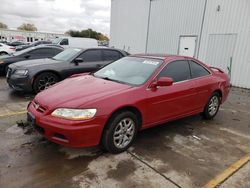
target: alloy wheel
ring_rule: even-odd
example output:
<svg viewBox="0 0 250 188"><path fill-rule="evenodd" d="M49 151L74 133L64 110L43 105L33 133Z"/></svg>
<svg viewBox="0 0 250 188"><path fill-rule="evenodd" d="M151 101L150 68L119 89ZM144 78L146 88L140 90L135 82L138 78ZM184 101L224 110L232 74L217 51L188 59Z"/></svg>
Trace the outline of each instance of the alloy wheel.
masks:
<svg viewBox="0 0 250 188"><path fill-rule="evenodd" d="M133 139L135 132L135 122L130 118L124 118L118 123L116 127L113 135L113 139L115 147L122 149L129 145Z"/></svg>
<svg viewBox="0 0 250 188"><path fill-rule="evenodd" d="M216 113L219 107L219 98L217 96L213 96L210 100L209 102L208 111L210 116L214 116Z"/></svg>
<svg viewBox="0 0 250 188"><path fill-rule="evenodd" d="M57 78L52 74L46 74L44 75L40 78L40 79L38 83L38 87L39 91L45 90L46 89L57 82Z"/></svg>

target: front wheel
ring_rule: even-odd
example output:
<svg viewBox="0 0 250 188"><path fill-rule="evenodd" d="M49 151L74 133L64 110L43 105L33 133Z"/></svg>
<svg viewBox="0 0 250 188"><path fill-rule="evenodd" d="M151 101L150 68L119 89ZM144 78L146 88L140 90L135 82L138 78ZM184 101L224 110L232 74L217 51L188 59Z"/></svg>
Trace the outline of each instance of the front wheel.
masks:
<svg viewBox="0 0 250 188"><path fill-rule="evenodd" d="M33 83L33 89L35 93L39 93L41 91L46 89L59 81L59 80L58 76L53 73L49 72L44 72L46 73L42 73L38 75L35 79Z"/></svg>
<svg viewBox="0 0 250 188"><path fill-rule="evenodd" d="M205 118L206 119L211 119L215 117L219 109L221 101L221 97L219 93L215 92L215 94L214 92L210 98L209 98L208 102L205 107L204 110L203 115Z"/></svg>
<svg viewBox="0 0 250 188"><path fill-rule="evenodd" d="M118 114L117 114L113 117L111 119L107 125L107 127L104 131L101 143L103 148L109 152L112 153L120 153L127 150L130 147L134 140L137 134L138 128L138 121L137 116L133 113L129 111L125 111Z"/></svg>

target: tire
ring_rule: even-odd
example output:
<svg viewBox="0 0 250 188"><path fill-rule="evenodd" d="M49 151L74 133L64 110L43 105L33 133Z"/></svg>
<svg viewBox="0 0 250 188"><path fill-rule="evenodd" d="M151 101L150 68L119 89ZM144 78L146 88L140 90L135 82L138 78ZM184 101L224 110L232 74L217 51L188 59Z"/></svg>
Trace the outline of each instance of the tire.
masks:
<svg viewBox="0 0 250 188"><path fill-rule="evenodd" d="M204 109L203 114L204 118L207 119L213 119L216 115L218 112L220 105L221 101L221 97L219 93L218 92L214 92L209 99Z"/></svg>
<svg viewBox="0 0 250 188"><path fill-rule="evenodd" d="M111 153L115 154L120 153L127 150L132 144L136 137L138 130L138 120L137 116L133 113L129 111L124 111L122 112L114 115L110 120L106 126L104 130L101 142L101 148Z"/></svg>
<svg viewBox="0 0 250 188"><path fill-rule="evenodd" d="M50 85L51 86L59 81L59 77L55 74L50 72L46 72L39 74L35 79L33 83L33 90L36 94L43 90L47 89Z"/></svg>
<svg viewBox="0 0 250 188"><path fill-rule="evenodd" d="M5 52L0 52L0 56L3 55L7 55L9 53Z"/></svg>

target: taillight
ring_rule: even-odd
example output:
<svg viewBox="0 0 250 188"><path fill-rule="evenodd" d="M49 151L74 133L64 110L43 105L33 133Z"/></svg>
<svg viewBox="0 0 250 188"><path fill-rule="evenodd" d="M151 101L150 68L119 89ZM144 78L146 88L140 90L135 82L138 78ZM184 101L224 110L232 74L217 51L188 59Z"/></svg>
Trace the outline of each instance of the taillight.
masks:
<svg viewBox="0 0 250 188"><path fill-rule="evenodd" d="M10 47L11 50L16 50L16 48L14 47Z"/></svg>

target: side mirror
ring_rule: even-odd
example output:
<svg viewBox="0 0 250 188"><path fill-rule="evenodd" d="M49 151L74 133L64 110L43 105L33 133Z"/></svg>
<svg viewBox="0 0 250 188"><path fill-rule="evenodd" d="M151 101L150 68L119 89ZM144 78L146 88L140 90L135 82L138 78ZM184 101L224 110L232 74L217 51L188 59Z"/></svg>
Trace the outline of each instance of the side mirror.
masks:
<svg viewBox="0 0 250 188"><path fill-rule="evenodd" d="M160 77L159 80L158 80L155 82L151 84L151 88L155 88L160 87L169 86L173 85L173 79L169 77Z"/></svg>
<svg viewBox="0 0 250 188"><path fill-rule="evenodd" d="M83 59L81 58L76 58L74 61L75 65L79 65L78 64L83 62Z"/></svg>
<svg viewBox="0 0 250 188"><path fill-rule="evenodd" d="M28 57L29 59L31 55L29 54L25 54L24 58L28 59Z"/></svg>

